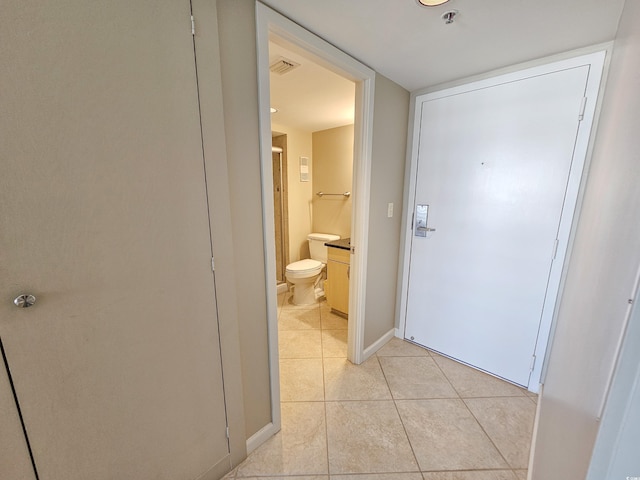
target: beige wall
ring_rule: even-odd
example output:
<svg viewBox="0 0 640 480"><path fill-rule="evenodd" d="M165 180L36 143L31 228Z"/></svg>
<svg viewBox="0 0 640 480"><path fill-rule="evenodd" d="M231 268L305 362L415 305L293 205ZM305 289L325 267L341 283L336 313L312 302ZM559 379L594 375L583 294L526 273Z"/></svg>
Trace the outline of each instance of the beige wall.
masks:
<svg viewBox="0 0 640 480"><path fill-rule="evenodd" d="M632 0L626 2L615 44L605 97L575 242L560 308L555 336L551 350L546 381L540 405L539 428L533 472L533 480L584 479L586 474L598 427L597 417L622 327L640 258L640 223L637 218L640 207L640 163L637 158L640 147L640 95L637 88L640 83L640 4Z"/></svg>
<svg viewBox="0 0 640 480"><path fill-rule="evenodd" d="M227 156L231 205L231 229L235 250L234 260L236 287L238 294L238 321L242 362L242 380L244 395L244 408L247 439L271 422L270 379L268 360L265 266L263 236L258 112L256 35L255 30L255 2L251 0L218 0L218 17Z"/></svg>
<svg viewBox="0 0 640 480"><path fill-rule="evenodd" d="M312 133L313 135L313 215L313 232L338 234L341 238L350 238L351 230L352 199L341 196L325 196L321 198L314 194L320 191L331 193L342 193L352 190L354 131L353 124Z"/></svg>
<svg viewBox="0 0 640 480"><path fill-rule="evenodd" d="M395 319L396 289L401 231L404 177L410 97L409 92L385 77L376 75L371 176L371 187L368 246L364 346L368 347L394 327ZM393 217L387 218L387 203L394 203Z"/></svg>
<svg viewBox="0 0 640 480"><path fill-rule="evenodd" d="M299 161L300 156L309 158L310 163L313 163L312 154L312 133L306 131L272 122L272 130L287 135L287 162L288 184L288 208L289 230L289 262L294 262L309 257L309 250L307 236L311 231L311 204L313 193L312 175L308 182L300 182Z"/></svg>

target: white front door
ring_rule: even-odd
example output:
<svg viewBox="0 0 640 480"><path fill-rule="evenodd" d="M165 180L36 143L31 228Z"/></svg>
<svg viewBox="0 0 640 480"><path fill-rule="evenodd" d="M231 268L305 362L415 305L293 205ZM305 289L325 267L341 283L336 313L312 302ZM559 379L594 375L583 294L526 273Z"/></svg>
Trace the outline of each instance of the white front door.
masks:
<svg viewBox="0 0 640 480"><path fill-rule="evenodd" d="M92 480L132 479L166 480L198 478L229 455L211 252L189 0L156 0L93 2L66 0L51 2L4 0L0 33L2 56L0 108L0 162L0 336L39 479ZM25 440L2 364L0 408L2 433L20 454L22 472L0 471L0 478L32 478L31 464L25 457ZM27 309L15 306L12 300L22 293L35 295L36 303Z"/></svg>
<svg viewBox="0 0 640 480"><path fill-rule="evenodd" d="M528 385L553 260L579 125L579 114L589 73L587 65L422 101L416 108L421 108L419 145L414 210L426 215L426 225L416 223L412 237L405 338L523 386Z"/></svg>

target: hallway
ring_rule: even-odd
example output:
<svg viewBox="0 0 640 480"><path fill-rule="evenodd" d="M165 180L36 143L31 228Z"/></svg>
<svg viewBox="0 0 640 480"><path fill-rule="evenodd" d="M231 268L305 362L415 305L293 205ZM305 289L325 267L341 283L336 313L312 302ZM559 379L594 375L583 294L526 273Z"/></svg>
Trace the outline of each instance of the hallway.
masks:
<svg viewBox="0 0 640 480"><path fill-rule="evenodd" d="M355 366L346 360L347 321L331 312L326 302L310 307L298 307L289 303L289 294L279 295L278 320L279 324L282 430L255 451L237 468L224 478L285 477L310 480L361 479L398 480L525 480L537 398L524 390L399 339L395 338L360 366Z"/></svg>

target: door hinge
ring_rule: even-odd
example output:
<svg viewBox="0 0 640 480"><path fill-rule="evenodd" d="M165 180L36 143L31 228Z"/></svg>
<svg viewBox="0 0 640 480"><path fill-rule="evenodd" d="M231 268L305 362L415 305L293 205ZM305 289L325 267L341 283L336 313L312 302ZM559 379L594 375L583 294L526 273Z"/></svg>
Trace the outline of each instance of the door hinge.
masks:
<svg viewBox="0 0 640 480"><path fill-rule="evenodd" d="M559 245L559 240L556 238L554 242L553 253L552 257L552 261L556 259L558 249Z"/></svg>
<svg viewBox="0 0 640 480"><path fill-rule="evenodd" d="M191 15L191 31L192 35L195 35L195 22L194 17L195 16Z"/></svg>
<svg viewBox="0 0 640 480"><path fill-rule="evenodd" d="M583 120L586 106L587 101L587 97L583 97L582 100L579 113L578 120L581 121Z"/></svg>
<svg viewBox="0 0 640 480"><path fill-rule="evenodd" d="M350 248L350 252L351 254L355 254L355 246L351 246Z"/></svg>
<svg viewBox="0 0 640 480"><path fill-rule="evenodd" d="M533 355L531 360L530 367L530 371L533 371L536 361L536 355Z"/></svg>
<svg viewBox="0 0 640 480"><path fill-rule="evenodd" d="M226 430L226 438L229 439L230 439L229 427L227 425Z"/></svg>
<svg viewBox="0 0 640 480"><path fill-rule="evenodd" d="M214 273L215 271L215 262L214 257L211 257L211 268Z"/></svg>
<svg viewBox="0 0 640 480"><path fill-rule="evenodd" d="M412 213L411 225L411 229L413 232L414 225L415 213L416 212Z"/></svg>

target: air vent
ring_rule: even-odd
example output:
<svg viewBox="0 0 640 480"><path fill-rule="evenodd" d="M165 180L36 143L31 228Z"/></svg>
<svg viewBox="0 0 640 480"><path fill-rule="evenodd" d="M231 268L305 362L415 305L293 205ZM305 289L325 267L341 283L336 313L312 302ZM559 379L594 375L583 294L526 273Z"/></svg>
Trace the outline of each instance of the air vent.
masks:
<svg viewBox="0 0 640 480"><path fill-rule="evenodd" d="M284 57L279 57L276 61L270 64L270 71L277 74L282 75L289 72L294 69L300 66L300 64Z"/></svg>

